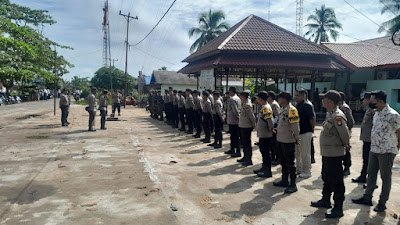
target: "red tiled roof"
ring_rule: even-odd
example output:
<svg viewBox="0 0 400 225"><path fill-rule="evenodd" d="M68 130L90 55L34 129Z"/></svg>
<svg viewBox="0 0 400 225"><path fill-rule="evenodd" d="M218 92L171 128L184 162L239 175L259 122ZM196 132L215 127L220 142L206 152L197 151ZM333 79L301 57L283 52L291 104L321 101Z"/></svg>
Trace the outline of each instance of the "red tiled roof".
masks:
<svg viewBox="0 0 400 225"><path fill-rule="evenodd" d="M301 56L303 57L293 56L274 56L268 55L246 54L229 54L225 55L215 56L210 57L190 63L178 72L185 73L193 73L198 72L202 69L221 67L268 67L285 68L302 69L337 70L344 70L347 68L340 64L333 59L329 57L307 56L309 57Z"/></svg>
<svg viewBox="0 0 400 225"><path fill-rule="evenodd" d="M352 64L357 68L370 68L383 66L395 64L400 64L400 47L393 44L390 36L378 38L352 43L322 43L322 45L329 49L333 51L345 60Z"/></svg>
<svg viewBox="0 0 400 225"><path fill-rule="evenodd" d="M262 52L267 54L272 53L301 54L320 55L333 55L335 54L327 49L323 48L312 42L278 26L268 21L254 15L251 15L232 27L228 30L182 61L187 62L192 62L199 59L208 57L223 51L253 51Z"/></svg>

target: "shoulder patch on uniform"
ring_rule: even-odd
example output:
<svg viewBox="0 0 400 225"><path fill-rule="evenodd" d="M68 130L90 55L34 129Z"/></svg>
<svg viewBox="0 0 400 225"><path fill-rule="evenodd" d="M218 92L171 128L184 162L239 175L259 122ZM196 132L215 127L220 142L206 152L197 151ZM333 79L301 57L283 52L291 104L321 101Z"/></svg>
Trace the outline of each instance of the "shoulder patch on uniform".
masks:
<svg viewBox="0 0 400 225"><path fill-rule="evenodd" d="M342 126L342 117L341 116L337 116L336 119L337 124L338 126Z"/></svg>
<svg viewBox="0 0 400 225"><path fill-rule="evenodd" d="M293 108L292 107L289 111L289 116L288 114L289 122L291 123L295 123L299 122L300 119L298 113L297 109Z"/></svg>
<svg viewBox="0 0 400 225"><path fill-rule="evenodd" d="M263 107L263 118L265 119L269 119L273 117L271 116L273 116L271 112L267 106Z"/></svg>

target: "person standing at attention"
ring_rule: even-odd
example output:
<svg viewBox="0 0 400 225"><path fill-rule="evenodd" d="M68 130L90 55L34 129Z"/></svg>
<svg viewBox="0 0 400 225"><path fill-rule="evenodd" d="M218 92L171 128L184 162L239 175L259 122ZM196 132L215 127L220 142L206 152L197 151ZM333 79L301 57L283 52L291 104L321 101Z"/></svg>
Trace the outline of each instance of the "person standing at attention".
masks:
<svg viewBox="0 0 400 225"><path fill-rule="evenodd" d="M394 160L400 148L400 115L386 103L387 95L385 92L380 90L372 92L369 105L371 109L377 109L373 119L373 123L371 141L371 148L369 158L368 169L367 186L363 197L359 199L352 199L353 203L372 206L372 195L375 189L378 171L380 171L382 182L382 187L378 205L373 210L377 212L382 212L386 210L386 203L388 200L391 187L392 169Z"/></svg>
<svg viewBox="0 0 400 225"><path fill-rule="evenodd" d="M315 118L315 113L312 104L307 101L307 97L308 93L305 89L298 89L295 94L295 100L297 104L296 107L299 115L300 123L299 121L300 129L300 134L299 136L300 140L300 144L296 146L296 171L300 178L306 179L311 177L311 149L312 137L316 123Z"/></svg>

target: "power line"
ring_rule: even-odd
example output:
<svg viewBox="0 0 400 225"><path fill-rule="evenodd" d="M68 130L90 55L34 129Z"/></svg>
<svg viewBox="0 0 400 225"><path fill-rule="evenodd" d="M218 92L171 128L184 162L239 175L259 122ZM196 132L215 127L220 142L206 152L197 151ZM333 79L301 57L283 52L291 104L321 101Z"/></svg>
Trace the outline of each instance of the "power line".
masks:
<svg viewBox="0 0 400 225"><path fill-rule="evenodd" d="M138 50L144 54L148 55L154 58L164 62L173 65L180 67L181 66L174 63L167 61L158 57L144 51L135 46L131 46L129 47L133 47Z"/></svg>
<svg viewBox="0 0 400 225"><path fill-rule="evenodd" d="M385 28L380 25L368 17L360 11L357 9L346 0L342 0L355 10L366 18L370 21L375 24L380 28L382 28L386 31L388 32Z"/></svg>
<svg viewBox="0 0 400 225"><path fill-rule="evenodd" d="M390 8L381 0L379 1L390 11L396 16L399 16Z"/></svg>
<svg viewBox="0 0 400 225"><path fill-rule="evenodd" d="M166 15L172 7L175 4L176 0L174 0L170 6L164 14L156 24L144 38L137 43L132 46L136 46L138 45L146 39L154 30Z"/></svg>

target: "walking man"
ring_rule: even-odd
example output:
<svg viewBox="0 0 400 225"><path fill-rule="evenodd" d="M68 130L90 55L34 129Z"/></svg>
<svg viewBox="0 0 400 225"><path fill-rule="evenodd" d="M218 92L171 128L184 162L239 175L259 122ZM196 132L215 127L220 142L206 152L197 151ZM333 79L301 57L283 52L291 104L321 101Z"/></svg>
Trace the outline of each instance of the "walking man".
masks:
<svg viewBox="0 0 400 225"><path fill-rule="evenodd" d="M347 127L346 115L338 108L338 104L341 98L340 93L334 90L329 90L324 96L322 102L323 106L327 111L326 118L323 124L323 129L320 136L320 147L322 158L322 178L323 182L322 199L311 203L311 206L321 208L331 208L331 202L330 202L332 191L334 194L333 199L335 203L333 209L325 214L327 218L338 218L343 216L343 204L345 191L342 161L346 151L349 147L350 133Z"/></svg>
<svg viewBox="0 0 400 225"><path fill-rule="evenodd" d="M241 112L239 118L239 126L240 132L241 142L243 146L243 151L244 155L242 159L237 160L237 162L239 162L244 166L246 166L253 165L252 160L252 149L251 134L253 130L255 127L255 117L252 108L253 107L251 102L249 98L250 92L251 91L245 91L240 94L240 98L242 105Z"/></svg>
<svg viewBox="0 0 400 225"><path fill-rule="evenodd" d="M304 89L298 89L295 94L295 100L297 104L296 108L298 112L300 121L299 123L300 127L300 136L299 134L300 144L296 146L296 171L300 178L306 179L311 177L311 152L312 134L313 134L316 122L315 121L315 114L312 106L307 99L307 91Z"/></svg>
<svg viewBox="0 0 400 225"><path fill-rule="evenodd" d="M376 109L368 108L369 109L365 112L361 126L361 129L360 140L363 141L363 152L362 150L363 163L362 170L360 176L352 179L352 182L357 183L366 183L367 178L367 174L369 155L371 147L371 133L373 125L373 118L376 111ZM369 107L370 102L371 92L365 92L363 96L363 104L365 107Z"/></svg>
<svg viewBox="0 0 400 225"><path fill-rule="evenodd" d="M116 109L118 110L118 116L121 116L120 112L121 110L120 106L122 95L118 90L114 90L113 94L112 95L112 116L114 117ZM153 96L151 95L150 94L149 99Z"/></svg>
<svg viewBox="0 0 400 225"><path fill-rule="evenodd" d="M378 205L373 210L377 212L382 212L386 210L386 203L388 200L391 187L391 182L393 162L400 147L400 115L386 103L387 94L383 91L375 91L371 93L370 104L370 109L377 109L373 119L373 123L371 141L371 148L369 158L368 169L367 186L363 197L359 199L353 199L353 202L357 204L362 204L372 206L372 195L375 189L378 171L380 171L382 182L382 186L381 193Z"/></svg>
<svg viewBox="0 0 400 225"><path fill-rule="evenodd" d="M104 89L102 94L99 98L99 107L101 118L101 128L102 130L106 130L105 124L106 122L106 118L108 102L108 95L107 97L108 91L105 89Z"/></svg>
<svg viewBox="0 0 400 225"><path fill-rule="evenodd" d="M285 193L293 193L297 191L296 182L295 151L295 145L299 145L299 117L297 109L290 103L292 99L292 95L288 91L284 91L279 94L278 101L282 108L281 109L279 117L279 123L277 129L277 138L281 161L282 171L282 180L278 182L273 182L274 186L287 187L285 190ZM290 178L290 184L289 181L289 176Z"/></svg>
<svg viewBox="0 0 400 225"><path fill-rule="evenodd" d="M69 96L68 95L68 90L64 89L63 92L60 97L59 105L62 113L61 118L62 127L63 126L68 126L69 124L68 120L67 120L69 112L70 100Z"/></svg>
<svg viewBox="0 0 400 225"><path fill-rule="evenodd" d="M96 94L97 90L95 87L92 87L91 90L91 92L88 97L88 107L86 108L89 113L89 127L88 131L97 131L94 129L95 125L95 120L97 105L95 94Z"/></svg>
<svg viewBox="0 0 400 225"><path fill-rule="evenodd" d="M237 91L235 87L230 87L229 90L229 95L227 109L227 123L229 127L230 139L230 150L225 152L225 154L231 154L232 157L241 157L241 155L239 143L239 117L241 106L241 101L239 97L237 95Z"/></svg>
<svg viewBox="0 0 400 225"><path fill-rule="evenodd" d="M267 178L272 177L271 168L271 158L270 153L271 149L271 141L273 137L274 122L273 121L273 112L271 107L267 101L268 97L267 92L263 91L257 94L257 98L256 100L261 107L258 118L257 123L257 135L259 138L259 147L262 157L263 161L261 169L255 170L254 169L254 173L259 177L265 177Z"/></svg>

